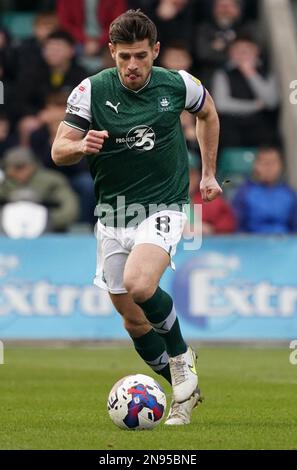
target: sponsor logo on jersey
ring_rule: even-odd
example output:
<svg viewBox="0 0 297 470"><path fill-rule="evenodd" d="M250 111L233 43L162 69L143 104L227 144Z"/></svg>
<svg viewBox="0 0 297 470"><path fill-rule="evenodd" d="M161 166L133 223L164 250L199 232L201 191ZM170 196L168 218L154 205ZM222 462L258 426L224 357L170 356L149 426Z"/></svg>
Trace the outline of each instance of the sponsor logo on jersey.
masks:
<svg viewBox="0 0 297 470"><path fill-rule="evenodd" d="M70 95L68 99L68 105L78 105L81 100L86 90L86 87L82 85L76 87Z"/></svg>
<svg viewBox="0 0 297 470"><path fill-rule="evenodd" d="M118 108L121 103L119 102L118 101L117 105L113 105L110 101L106 101L105 105L109 107L114 110L116 110L114 111L118 114L119 113Z"/></svg>
<svg viewBox="0 0 297 470"><path fill-rule="evenodd" d="M125 138L116 138L116 143L120 144L125 143L131 149L135 148L136 150L143 151L143 150L148 151L153 149L155 145L155 141L156 137L155 133L152 128L145 125L141 125L132 128L127 134Z"/></svg>
<svg viewBox="0 0 297 470"><path fill-rule="evenodd" d="M76 106L74 106L70 104L68 104L67 109L67 111L66 112L70 114L75 114L79 112L80 110L80 108Z"/></svg>
<svg viewBox="0 0 297 470"><path fill-rule="evenodd" d="M172 110L171 100L170 97L166 96L165 96L158 98L158 108L159 112L169 111Z"/></svg>

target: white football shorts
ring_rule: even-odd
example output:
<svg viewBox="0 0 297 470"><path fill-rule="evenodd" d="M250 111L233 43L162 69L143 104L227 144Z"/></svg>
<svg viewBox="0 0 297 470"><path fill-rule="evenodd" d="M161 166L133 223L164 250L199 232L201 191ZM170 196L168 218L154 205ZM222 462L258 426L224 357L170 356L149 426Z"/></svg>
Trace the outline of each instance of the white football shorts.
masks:
<svg viewBox="0 0 297 470"><path fill-rule="evenodd" d="M147 243L156 245L161 247L169 254L172 268L175 269L172 259L176 251L177 244L180 241L187 218L184 212L168 210L164 210L154 214L146 219L136 227L120 228L109 227L102 225L99 220L96 227L97 247L97 260L96 275L94 281L95 285L114 294L128 293L123 284L123 276L126 262L130 253L136 245Z"/></svg>

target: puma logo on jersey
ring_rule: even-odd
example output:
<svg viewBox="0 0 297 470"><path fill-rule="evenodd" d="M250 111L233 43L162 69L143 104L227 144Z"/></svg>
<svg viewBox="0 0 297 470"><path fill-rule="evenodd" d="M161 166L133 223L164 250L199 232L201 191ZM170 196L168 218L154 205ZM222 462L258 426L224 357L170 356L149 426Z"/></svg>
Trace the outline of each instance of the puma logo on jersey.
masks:
<svg viewBox="0 0 297 470"><path fill-rule="evenodd" d="M118 105L113 105L110 101L106 101L105 105L110 107L115 110L118 115L118 107L121 103L120 102L116 104Z"/></svg>

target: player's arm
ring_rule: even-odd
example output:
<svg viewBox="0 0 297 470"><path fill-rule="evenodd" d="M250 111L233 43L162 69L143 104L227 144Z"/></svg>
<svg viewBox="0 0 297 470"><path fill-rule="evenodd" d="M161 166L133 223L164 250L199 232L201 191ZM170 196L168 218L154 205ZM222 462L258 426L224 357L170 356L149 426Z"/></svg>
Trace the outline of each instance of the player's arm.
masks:
<svg viewBox="0 0 297 470"><path fill-rule="evenodd" d="M52 158L56 165L72 165L77 163L85 156L89 154L99 153L103 146L104 140L108 137L108 133L106 130L102 131L98 131L92 130L88 131L86 135L83 131L73 128L62 122L59 127L52 148Z"/></svg>
<svg viewBox="0 0 297 470"><path fill-rule="evenodd" d="M201 194L204 201L210 201L216 198L222 191L215 177L219 135L219 121L213 100L200 81L186 71L181 70L179 73L183 80L186 88L185 105L185 109L196 116L196 133L198 142L200 147L202 162L202 177L200 185Z"/></svg>
<svg viewBox="0 0 297 470"><path fill-rule="evenodd" d="M73 90L68 99L66 113L64 120L59 127L52 148L52 158L56 165L72 165L78 163L85 155L99 153L103 146L104 140L109 136L106 130L101 131L89 130L92 121L91 104L91 83L89 79L85 79Z"/></svg>
<svg viewBox="0 0 297 470"><path fill-rule="evenodd" d="M196 114L196 133L198 142L200 147L202 163L202 177L200 185L201 194L204 201L210 201L214 199L222 193L222 190L215 178L217 154L218 149L219 133L220 128L218 115L213 101L209 93L205 89L205 97L203 106Z"/></svg>

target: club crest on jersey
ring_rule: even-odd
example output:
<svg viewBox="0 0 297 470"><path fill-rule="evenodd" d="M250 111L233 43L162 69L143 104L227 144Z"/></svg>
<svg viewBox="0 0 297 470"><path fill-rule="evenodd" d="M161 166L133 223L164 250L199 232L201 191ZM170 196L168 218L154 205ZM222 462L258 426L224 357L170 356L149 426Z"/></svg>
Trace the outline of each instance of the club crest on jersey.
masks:
<svg viewBox="0 0 297 470"><path fill-rule="evenodd" d="M153 149L155 145L155 141L156 137L155 133L151 127L144 125L138 125L140 126L133 127L127 134L125 138L116 138L116 143L121 144L125 143L129 149L135 149L141 151L148 151Z"/></svg>
<svg viewBox="0 0 297 470"><path fill-rule="evenodd" d="M158 97L158 110L159 112L163 112L172 110L171 100L169 96Z"/></svg>

